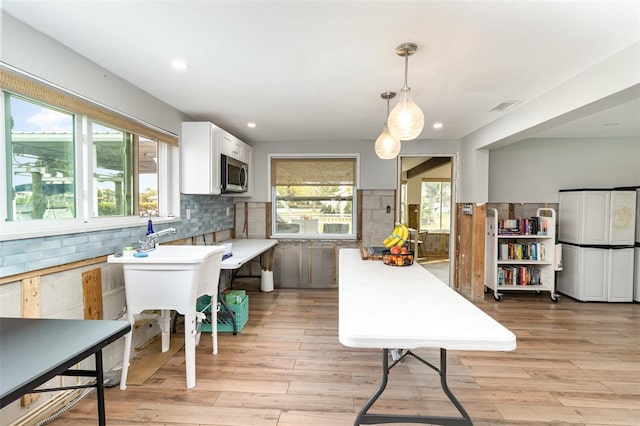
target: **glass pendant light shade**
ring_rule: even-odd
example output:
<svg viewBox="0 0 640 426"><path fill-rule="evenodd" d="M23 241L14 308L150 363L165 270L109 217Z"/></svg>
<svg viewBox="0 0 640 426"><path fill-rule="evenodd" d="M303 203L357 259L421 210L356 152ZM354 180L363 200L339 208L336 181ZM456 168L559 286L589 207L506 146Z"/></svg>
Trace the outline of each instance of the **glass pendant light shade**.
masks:
<svg viewBox="0 0 640 426"><path fill-rule="evenodd" d="M417 45L413 43L406 43L399 45L396 49L396 54L405 58L405 63L404 84L398 102L389 115L387 122L390 131L394 137L402 141L417 139L424 127L424 115L422 111L411 98L410 89L407 83L408 71L408 57L414 54L417 50Z"/></svg>
<svg viewBox="0 0 640 426"><path fill-rule="evenodd" d="M388 122L389 131L399 140L412 140L417 138L422 132L424 125L424 115L422 111L413 100L410 95L410 89L406 87L401 90L400 99L389 115Z"/></svg>
<svg viewBox="0 0 640 426"><path fill-rule="evenodd" d="M401 148L401 143L398 139L393 137L388 128L386 123L383 131L377 139L375 143L375 151L377 155L380 159L392 159L397 157L400 152Z"/></svg>

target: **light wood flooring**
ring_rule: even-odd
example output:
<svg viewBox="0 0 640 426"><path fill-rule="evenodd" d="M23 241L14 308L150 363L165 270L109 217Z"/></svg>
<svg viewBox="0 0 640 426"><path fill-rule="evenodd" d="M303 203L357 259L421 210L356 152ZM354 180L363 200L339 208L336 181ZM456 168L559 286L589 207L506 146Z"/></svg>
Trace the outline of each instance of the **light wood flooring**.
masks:
<svg viewBox="0 0 640 426"><path fill-rule="evenodd" d="M197 350L197 387L185 390L184 351L180 351L144 385L121 391L117 388L106 389L107 424L112 425L223 425L306 426L351 425L357 412L379 382L381 355L379 350L356 350L342 346L338 341L338 291L334 290L277 290L272 293L250 292L250 322L239 335L220 334L218 356L211 355L211 339L204 336ZM468 411L476 425L640 425L640 304L581 303L563 296L559 303L551 303L548 294L506 293L502 302L496 302L490 293L479 307L517 334L518 349L512 352L449 352L449 385ZM435 372L413 360L408 360L391 370L389 388L371 411L447 415L458 415L442 392ZM57 426L96 424L95 392L52 423ZM438 350L417 350L418 354L438 365ZM393 309L403 309L399 303L388 311L389 321L393 321Z"/></svg>

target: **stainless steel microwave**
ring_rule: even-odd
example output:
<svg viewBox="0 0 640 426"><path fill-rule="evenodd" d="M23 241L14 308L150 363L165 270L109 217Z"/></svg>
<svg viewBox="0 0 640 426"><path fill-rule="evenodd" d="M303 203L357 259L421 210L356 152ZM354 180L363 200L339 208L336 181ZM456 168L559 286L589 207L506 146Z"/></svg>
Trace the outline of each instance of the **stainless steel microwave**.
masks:
<svg viewBox="0 0 640 426"><path fill-rule="evenodd" d="M221 154L221 193L240 193L248 191L248 174L249 172L247 164L243 162L223 154Z"/></svg>

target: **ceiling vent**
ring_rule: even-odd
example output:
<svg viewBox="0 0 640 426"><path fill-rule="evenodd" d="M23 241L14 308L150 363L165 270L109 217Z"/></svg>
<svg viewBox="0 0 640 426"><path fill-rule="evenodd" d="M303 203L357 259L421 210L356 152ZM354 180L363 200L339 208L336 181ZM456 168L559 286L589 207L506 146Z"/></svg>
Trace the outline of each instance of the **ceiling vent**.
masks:
<svg viewBox="0 0 640 426"><path fill-rule="evenodd" d="M518 104L522 102L521 101L515 100L507 100L509 101L504 101L493 108L491 111L498 112L506 111L511 109Z"/></svg>

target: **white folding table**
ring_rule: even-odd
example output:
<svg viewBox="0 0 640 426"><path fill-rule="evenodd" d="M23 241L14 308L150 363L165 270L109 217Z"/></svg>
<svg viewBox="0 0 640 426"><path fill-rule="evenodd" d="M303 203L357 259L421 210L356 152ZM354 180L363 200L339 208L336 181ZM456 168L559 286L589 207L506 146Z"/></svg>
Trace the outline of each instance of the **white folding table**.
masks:
<svg viewBox="0 0 640 426"><path fill-rule="evenodd" d="M404 422L449 425L473 425L469 415L448 387L446 380L446 350L509 351L516 349L516 339L514 334L418 264L404 267L389 266L380 261L362 260L360 249L341 249L339 256L339 341L347 347L382 349L382 377L381 384L357 415L354 425ZM463 417L421 416L381 414L372 414L368 412L385 389L390 369L407 357L412 357L436 371L440 376L442 389ZM435 366L414 354L411 350L419 348L440 348L440 368ZM402 356L389 365L389 350L402 349Z"/></svg>
<svg viewBox="0 0 640 426"><path fill-rule="evenodd" d="M231 243L232 249L232 256L222 260L221 269L226 270L236 271L242 267L247 262L259 256L262 269L265 269L262 259L263 254L268 250L276 246L278 243L278 239L231 239L217 244Z"/></svg>
<svg viewBox="0 0 640 426"><path fill-rule="evenodd" d="M273 249L278 243L278 239L231 239L217 244L231 243L231 248L232 256L224 259L221 265L221 269L228 271L229 288L233 288L233 282L236 277L260 278L260 276L249 275L245 276L238 275L240 268L246 263L255 258L259 258L261 270L270 270L270 266L265 265L263 257L266 252ZM226 317L231 320L233 328L233 335L237 334L237 325L234 312L227 305L224 297L220 294L219 301L225 308L224 312L221 311L217 314L222 318ZM273 258L273 253L271 252L271 258Z"/></svg>

